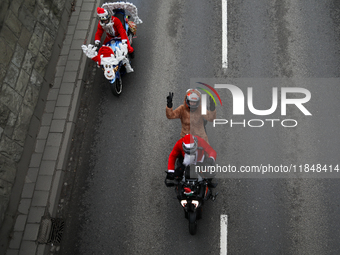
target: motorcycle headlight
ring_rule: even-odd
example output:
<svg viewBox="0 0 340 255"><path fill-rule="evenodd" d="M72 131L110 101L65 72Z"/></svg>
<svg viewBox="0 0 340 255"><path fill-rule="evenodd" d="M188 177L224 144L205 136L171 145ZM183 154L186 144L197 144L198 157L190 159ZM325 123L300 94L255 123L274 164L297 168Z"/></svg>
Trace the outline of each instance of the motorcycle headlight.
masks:
<svg viewBox="0 0 340 255"><path fill-rule="evenodd" d="M185 207L187 203L187 200L181 200L181 203L182 207Z"/></svg>
<svg viewBox="0 0 340 255"><path fill-rule="evenodd" d="M199 201L195 200L192 200L192 204L194 204L195 208L197 208L199 204Z"/></svg>

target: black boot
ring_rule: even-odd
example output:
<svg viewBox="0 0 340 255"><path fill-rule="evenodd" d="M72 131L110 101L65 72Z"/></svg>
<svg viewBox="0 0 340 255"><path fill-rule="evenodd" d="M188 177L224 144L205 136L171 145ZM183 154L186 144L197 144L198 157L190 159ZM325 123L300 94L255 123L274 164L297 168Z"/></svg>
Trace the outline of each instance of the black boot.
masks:
<svg viewBox="0 0 340 255"><path fill-rule="evenodd" d="M214 202L216 200L218 193L218 191L215 195L211 194L209 198Z"/></svg>

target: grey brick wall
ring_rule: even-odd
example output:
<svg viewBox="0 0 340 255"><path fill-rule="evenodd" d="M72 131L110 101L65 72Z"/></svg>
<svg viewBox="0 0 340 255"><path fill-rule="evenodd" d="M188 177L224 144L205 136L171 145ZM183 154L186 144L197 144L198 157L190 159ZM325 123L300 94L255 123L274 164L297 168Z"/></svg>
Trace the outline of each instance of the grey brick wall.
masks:
<svg viewBox="0 0 340 255"><path fill-rule="evenodd" d="M52 85L57 61L67 27L73 0L2 0L0 6L0 228L8 207L13 187L19 175L25 174L22 170L27 163L24 158L25 152L28 156L33 148L44 107L48 90Z"/></svg>

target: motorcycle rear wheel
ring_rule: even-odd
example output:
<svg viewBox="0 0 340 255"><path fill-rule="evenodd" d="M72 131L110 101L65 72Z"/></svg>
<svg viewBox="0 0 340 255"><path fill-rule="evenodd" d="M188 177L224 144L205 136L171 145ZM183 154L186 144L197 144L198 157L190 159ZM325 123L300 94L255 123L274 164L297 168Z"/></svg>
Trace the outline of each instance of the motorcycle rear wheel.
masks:
<svg viewBox="0 0 340 255"><path fill-rule="evenodd" d="M119 96L122 92L122 86L123 88L122 79L120 76L119 79L118 77L114 83L110 83L110 87L111 91L115 96Z"/></svg>
<svg viewBox="0 0 340 255"><path fill-rule="evenodd" d="M194 212L188 212L189 224L189 231L191 235L195 235L197 230L197 228L196 213Z"/></svg>

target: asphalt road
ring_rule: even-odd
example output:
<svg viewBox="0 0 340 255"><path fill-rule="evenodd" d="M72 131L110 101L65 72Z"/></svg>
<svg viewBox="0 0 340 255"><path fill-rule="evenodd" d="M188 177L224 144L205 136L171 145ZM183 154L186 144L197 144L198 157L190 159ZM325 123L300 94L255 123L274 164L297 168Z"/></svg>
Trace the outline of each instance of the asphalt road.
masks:
<svg viewBox="0 0 340 255"><path fill-rule="evenodd" d="M305 116L297 107L289 106L285 117L280 114L281 104L272 116L256 116L247 109L244 116L233 116L231 94L226 90L218 89L224 106L217 105L218 118L239 121L255 119L295 119L299 124L293 128L266 125L258 128L239 125L208 126L208 134L211 145L218 151L217 164L234 166L285 165L301 166L319 164L335 167L338 163L339 121L337 106L340 94L338 83L340 59L339 55L340 7L337 1L249 1L228 0L228 70L221 70L221 1L153 1L134 1L143 22L138 28L138 35L133 44L137 54L132 64L136 72L123 76L123 94L118 98L113 96L101 71L94 66L88 75L60 204L59 216L67 221L59 254L220 254L220 215L228 214L228 254L336 254L340 252L339 239L339 179L336 172L329 173L304 172L299 175L272 174L267 176L248 173L220 176L216 190L220 193L215 203L207 202L195 236L189 235L187 223L173 190L164 186L167 158L180 133L180 120L167 120L165 113L166 97L169 91L174 92L174 107L180 105L188 88L197 86L196 81L201 81L211 85L222 82L237 85L247 96L247 88L252 86L254 93L254 108L267 109L271 106L272 87L302 87L310 91L312 98L305 106L313 116Z"/></svg>

